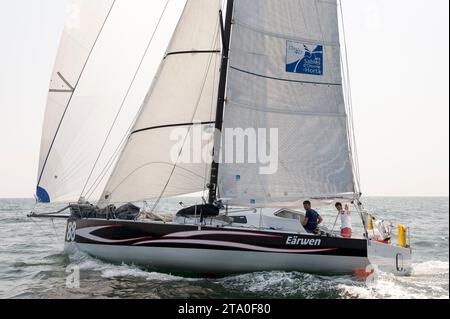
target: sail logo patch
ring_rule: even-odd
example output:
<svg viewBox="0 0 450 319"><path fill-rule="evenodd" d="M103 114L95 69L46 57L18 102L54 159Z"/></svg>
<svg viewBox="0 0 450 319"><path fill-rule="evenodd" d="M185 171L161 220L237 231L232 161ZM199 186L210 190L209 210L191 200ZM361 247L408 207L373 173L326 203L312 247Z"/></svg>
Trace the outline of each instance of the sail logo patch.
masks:
<svg viewBox="0 0 450 319"><path fill-rule="evenodd" d="M322 76L324 68L323 66L324 58L324 50L323 45L314 45L297 42L288 40L287 43L286 66L286 72L291 73L314 75Z"/></svg>

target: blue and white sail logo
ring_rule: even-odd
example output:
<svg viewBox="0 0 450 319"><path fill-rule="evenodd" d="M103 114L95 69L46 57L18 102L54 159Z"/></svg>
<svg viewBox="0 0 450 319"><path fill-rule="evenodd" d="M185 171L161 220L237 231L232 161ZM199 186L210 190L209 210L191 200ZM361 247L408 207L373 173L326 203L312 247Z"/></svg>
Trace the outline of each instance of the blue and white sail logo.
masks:
<svg viewBox="0 0 450 319"><path fill-rule="evenodd" d="M324 63L323 54L324 50L322 45L313 45L307 44L291 41L287 41L286 71L286 72L293 73L313 75L323 75L323 61Z"/></svg>

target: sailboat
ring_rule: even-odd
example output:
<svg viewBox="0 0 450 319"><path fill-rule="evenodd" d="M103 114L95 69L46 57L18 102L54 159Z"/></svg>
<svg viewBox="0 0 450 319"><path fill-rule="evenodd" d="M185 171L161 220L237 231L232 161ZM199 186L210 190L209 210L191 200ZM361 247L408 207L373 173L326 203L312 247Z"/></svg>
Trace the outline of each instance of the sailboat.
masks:
<svg viewBox="0 0 450 319"><path fill-rule="evenodd" d="M115 0L73 0L82 22L76 29L66 27L52 79L43 134L36 197L39 203L73 202L55 214L31 213L32 217L55 217L65 211L69 211L65 240L66 250L76 249L113 263L130 263L167 271L204 274L226 274L275 270L335 274L351 274L374 266L405 275L410 269L412 252L406 227L400 225L399 244L394 244L392 228L376 222L364 208L362 202L354 139L350 99L337 0L228 0L225 6L218 0L187 0L157 73L135 120L123 140L111 142L111 129L116 121L115 110L98 97L95 103L86 103L81 93L87 65L92 64L92 56L115 8ZM317 209L333 206L337 202L351 206L354 214L361 217L364 233L360 238L344 238L335 230L320 226L312 233L304 228L305 213L299 209L304 201L309 201ZM227 132L238 129L267 138L258 149L277 154L275 170L263 172L261 162L223 160L233 146L226 140ZM185 207L171 215L159 208L162 200L201 192L205 195L197 205ZM89 203L99 185L103 186L95 205ZM203 137L197 146L189 144L196 132ZM107 142L118 146L105 155ZM251 153L251 146L244 149L244 159ZM196 161L200 154L209 159ZM180 138L172 139L175 130Z"/></svg>

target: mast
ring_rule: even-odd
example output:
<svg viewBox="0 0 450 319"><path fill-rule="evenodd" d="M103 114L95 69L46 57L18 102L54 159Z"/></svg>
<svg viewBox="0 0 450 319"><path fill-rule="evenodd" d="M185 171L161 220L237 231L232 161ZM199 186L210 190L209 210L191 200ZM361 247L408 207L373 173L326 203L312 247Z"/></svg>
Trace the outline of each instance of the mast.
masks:
<svg viewBox="0 0 450 319"><path fill-rule="evenodd" d="M221 130L240 128L266 131L266 137L257 137L258 141L266 144L266 155L271 158L265 164L260 156L255 162L248 160L220 164L218 183L214 183L218 165L213 166L211 187L212 191L210 202L222 198L226 205L244 207L298 207L298 199L355 199L355 174L352 163L347 122L349 115L346 111L342 75L340 42L338 34L339 26L337 0L324 1L312 0L284 0L282 6L272 0L247 1L241 6L236 2L233 10L231 39L229 45L230 57L226 78L226 98L222 124L219 118L216 124ZM222 144L220 152L232 155L236 145L233 140ZM217 158L218 152L216 148L215 160L221 163ZM320 149L320 160L316 155Z"/></svg>
<svg viewBox="0 0 450 319"><path fill-rule="evenodd" d="M228 0L227 5L225 27L222 26L222 40L223 44L221 68L219 84L217 108L215 126L216 132L222 132L223 124L226 91L227 73L228 68L231 34L233 19L234 0ZM213 204L217 199L217 195L219 168L219 164L215 160L215 152L218 151L217 146L219 145L215 145L216 148L213 152L213 161L211 167L211 175L210 182L208 186L209 190L209 204ZM221 23L223 20L221 17Z"/></svg>

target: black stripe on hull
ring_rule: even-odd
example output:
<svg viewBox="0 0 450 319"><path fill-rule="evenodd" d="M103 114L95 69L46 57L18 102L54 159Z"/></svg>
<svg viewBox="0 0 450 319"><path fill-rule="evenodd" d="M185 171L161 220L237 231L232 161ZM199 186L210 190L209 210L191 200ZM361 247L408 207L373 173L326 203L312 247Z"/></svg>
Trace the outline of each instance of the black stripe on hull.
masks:
<svg viewBox="0 0 450 319"><path fill-rule="evenodd" d="M137 247L198 249L228 251L246 251L272 253L351 257L367 257L367 241L359 239L344 239L340 238L312 236L274 232L252 231L246 229L226 228L213 228L203 227L199 232L197 226L164 224L157 224L136 222L85 219L81 220L69 220L66 235L66 241L74 241L81 244L88 244ZM71 239L69 225L76 223L76 234Z"/></svg>

